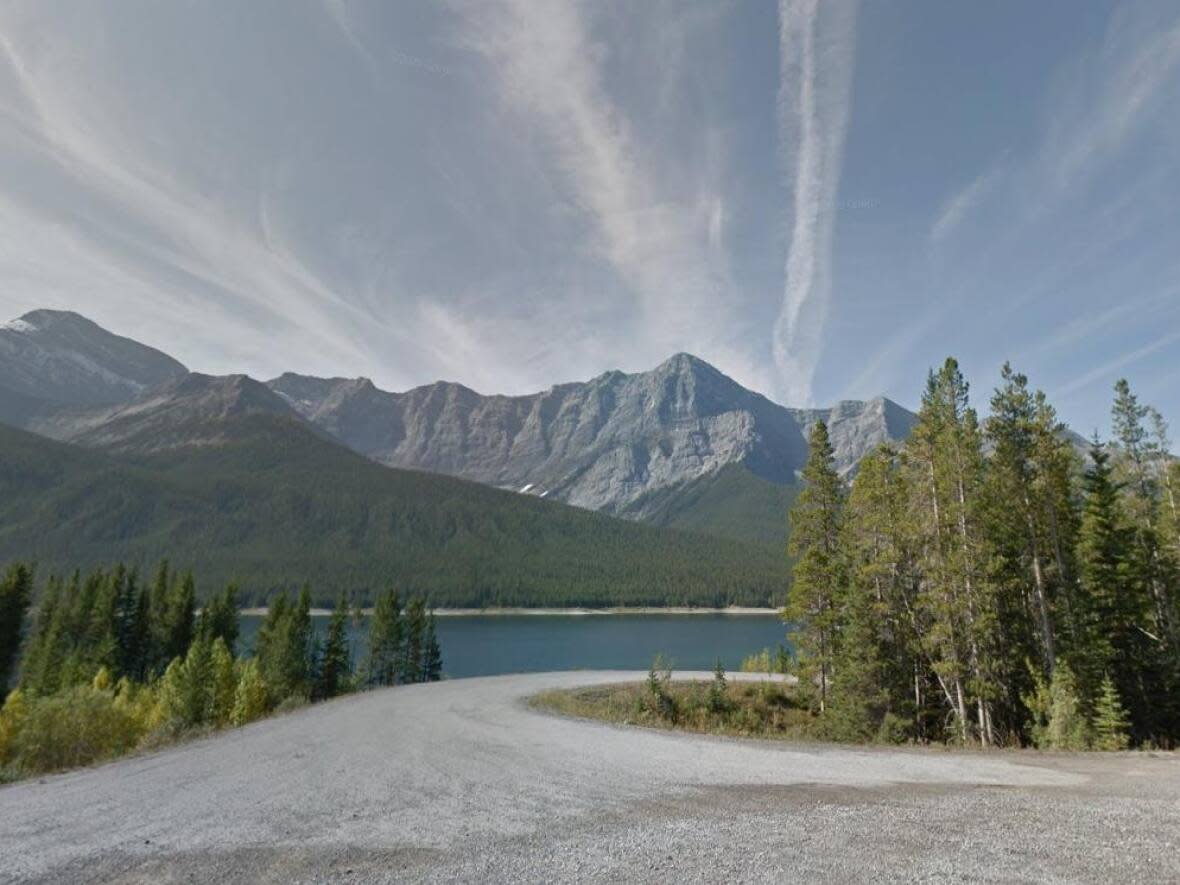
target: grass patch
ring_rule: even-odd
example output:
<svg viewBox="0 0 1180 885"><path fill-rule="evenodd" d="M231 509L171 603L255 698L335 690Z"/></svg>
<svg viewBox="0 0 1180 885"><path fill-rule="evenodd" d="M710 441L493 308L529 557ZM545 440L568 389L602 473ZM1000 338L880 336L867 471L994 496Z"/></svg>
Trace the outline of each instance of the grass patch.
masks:
<svg viewBox="0 0 1180 885"><path fill-rule="evenodd" d="M813 739L817 737L816 718L790 685L773 681L747 682L674 681L657 678L644 683L627 683L548 691L530 698L530 705L549 712L625 725L634 725L720 735L791 740Z"/></svg>

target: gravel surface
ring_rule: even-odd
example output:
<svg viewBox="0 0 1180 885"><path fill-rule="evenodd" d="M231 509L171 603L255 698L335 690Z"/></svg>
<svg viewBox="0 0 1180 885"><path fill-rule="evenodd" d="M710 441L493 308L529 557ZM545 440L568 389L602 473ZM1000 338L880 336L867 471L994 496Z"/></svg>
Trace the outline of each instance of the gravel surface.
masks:
<svg viewBox="0 0 1180 885"><path fill-rule="evenodd" d="M548 715L528 708L525 698L544 689L643 679L644 673L572 672L468 679L373 692L314 707L189 744L91 769L0 788L0 881L232 882L738 882L801 881L1180 882L1180 759L1171 754L1051 754L860 748L735 740L606 725Z"/></svg>

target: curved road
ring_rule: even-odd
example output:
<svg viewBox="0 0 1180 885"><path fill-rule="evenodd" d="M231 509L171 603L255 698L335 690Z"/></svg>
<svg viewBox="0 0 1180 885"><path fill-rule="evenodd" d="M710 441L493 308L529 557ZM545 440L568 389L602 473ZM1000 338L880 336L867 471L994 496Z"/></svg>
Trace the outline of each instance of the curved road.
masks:
<svg viewBox="0 0 1180 885"><path fill-rule="evenodd" d="M0 788L0 881L236 882L503 881L731 882L800 881L1180 881L1180 761L1172 754L1085 755L868 749L733 740L605 725L542 714L527 708L525 697L548 688L642 679L643 673L571 672L458 680L355 695L189 744L91 769Z"/></svg>

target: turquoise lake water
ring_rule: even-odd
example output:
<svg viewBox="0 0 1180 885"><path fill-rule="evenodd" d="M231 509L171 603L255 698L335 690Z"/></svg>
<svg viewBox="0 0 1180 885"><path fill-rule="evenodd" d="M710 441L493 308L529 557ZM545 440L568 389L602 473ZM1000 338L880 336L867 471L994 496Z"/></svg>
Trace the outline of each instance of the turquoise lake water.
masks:
<svg viewBox="0 0 1180 885"><path fill-rule="evenodd" d="M660 653L678 669L710 670L718 658L728 670L736 670L744 657L785 642L785 625L774 615L674 614L625 615L487 615L438 617L436 624L443 655L444 673L451 678L510 673L578 669L648 669L655 655ZM256 616L242 617L241 650L251 650L261 618ZM363 625L352 633L354 659L363 656L366 630ZM314 617L317 633L326 629L327 617Z"/></svg>

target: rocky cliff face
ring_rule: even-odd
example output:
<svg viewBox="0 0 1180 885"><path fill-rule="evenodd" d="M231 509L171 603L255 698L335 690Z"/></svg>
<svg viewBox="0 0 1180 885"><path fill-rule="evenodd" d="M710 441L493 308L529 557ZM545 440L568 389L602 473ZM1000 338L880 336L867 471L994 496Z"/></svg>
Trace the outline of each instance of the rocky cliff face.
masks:
<svg viewBox="0 0 1180 885"><path fill-rule="evenodd" d="M187 371L183 365L157 350L108 332L79 314L38 309L0 327L0 422L22 424L37 413L64 407L94 407L126 402L153 388L184 376Z"/></svg>
<svg viewBox="0 0 1180 885"><path fill-rule="evenodd" d="M745 388L699 358L679 353L648 373L609 372L584 383L563 384L530 396L485 396L458 384L441 382L400 393L382 391L366 379L317 378L287 374L264 385L245 376L213 377L188 373L180 363L155 350L111 334L76 314L37 310L0 328L0 420L53 438L94 447L143 453L223 441L231 417L256 414L303 423L357 452L389 466L441 473L635 519L703 527L722 520L753 536L762 522L782 523L775 503L794 482L807 457L807 435L817 420L827 420L839 469L847 473L880 442L907 437L915 416L890 401L843 402L828 410L787 409Z"/></svg>
<svg viewBox="0 0 1180 885"><path fill-rule="evenodd" d="M633 505L657 492L693 482L734 463L775 484L791 484L807 458L806 434L816 419L829 419L840 468L848 471L881 440L902 438L908 431L913 415L886 400L843 403L829 411L790 410L746 389L703 361L680 353L650 372L629 375L613 371L585 383L565 384L528 397L484 396L460 385L441 382L402 393L383 392L364 379L318 379L289 374L268 383L302 415L358 452L392 466L446 473L590 508L642 518L645 514Z"/></svg>
<svg viewBox="0 0 1180 885"><path fill-rule="evenodd" d="M53 439L111 451L147 454L183 447L216 445L225 441L227 433L239 432L241 426L230 419L259 415L288 419L301 425L305 422L281 398L259 382L242 375L218 377L192 373L147 392L130 403L94 409L69 409L33 419L28 429Z"/></svg>

